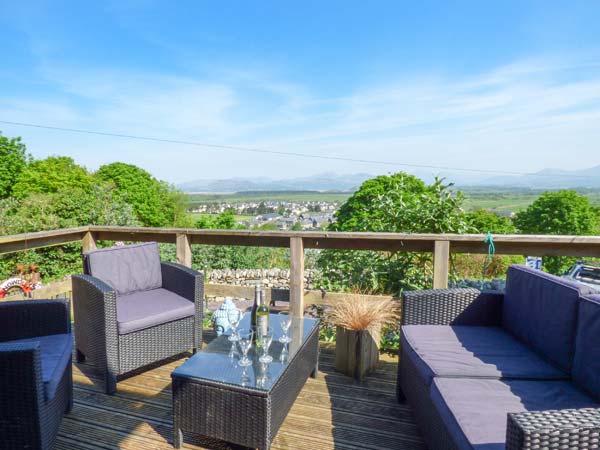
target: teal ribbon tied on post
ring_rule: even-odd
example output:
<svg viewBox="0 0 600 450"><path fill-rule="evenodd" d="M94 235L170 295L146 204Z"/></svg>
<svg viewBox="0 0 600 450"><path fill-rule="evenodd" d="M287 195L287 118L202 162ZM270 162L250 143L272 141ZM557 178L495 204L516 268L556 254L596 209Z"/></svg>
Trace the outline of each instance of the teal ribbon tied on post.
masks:
<svg viewBox="0 0 600 450"><path fill-rule="evenodd" d="M484 280L487 270L488 264L491 263L495 254L495 246L492 233L488 231L483 243L488 244L487 256L484 261L482 274L481 285L483 289Z"/></svg>

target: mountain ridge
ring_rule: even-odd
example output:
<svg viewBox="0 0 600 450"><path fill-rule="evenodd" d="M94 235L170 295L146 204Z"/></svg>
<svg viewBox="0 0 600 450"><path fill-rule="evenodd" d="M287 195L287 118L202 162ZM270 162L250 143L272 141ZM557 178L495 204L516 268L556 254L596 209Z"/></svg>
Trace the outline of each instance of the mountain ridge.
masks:
<svg viewBox="0 0 600 450"><path fill-rule="evenodd" d="M226 192L271 191L327 191L350 192L355 191L364 181L378 175L361 172L349 174L338 174L331 172L324 172L319 174L285 179L237 177L222 179L201 179L177 184L178 188L185 192L205 192L209 193ZM438 175L443 176L447 182L454 182L455 186L494 187L506 187L540 189L600 188L600 164L589 168L576 170L569 170L553 168L546 168L532 174L516 175L502 175L484 178L480 177L473 178L464 175L443 173ZM427 182L431 182L435 176L425 173L414 174Z"/></svg>

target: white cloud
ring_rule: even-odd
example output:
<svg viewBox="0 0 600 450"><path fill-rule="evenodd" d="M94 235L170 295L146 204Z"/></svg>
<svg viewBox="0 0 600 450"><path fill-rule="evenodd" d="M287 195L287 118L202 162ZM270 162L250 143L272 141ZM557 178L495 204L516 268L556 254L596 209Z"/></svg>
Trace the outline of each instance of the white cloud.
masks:
<svg viewBox="0 0 600 450"><path fill-rule="evenodd" d="M600 66L596 64L571 65L526 60L476 76L447 79L432 76L398 81L390 84L358 88L342 97L331 97L267 73L237 70L215 72L196 77L177 77L160 74L119 71L43 68L42 76L54 89L42 98L5 96L0 101L0 119L150 136L266 148L274 150L458 167L529 171L551 166L578 168L600 163L598 148L600 109ZM171 181L214 176L238 176L250 173L292 175L297 171L314 172L329 169L385 172L397 168L311 160L218 151L145 142L25 130L21 128L15 132L24 135L33 149L41 154L57 148L57 144L91 167L117 159L136 163ZM198 173L201 166L207 173Z"/></svg>

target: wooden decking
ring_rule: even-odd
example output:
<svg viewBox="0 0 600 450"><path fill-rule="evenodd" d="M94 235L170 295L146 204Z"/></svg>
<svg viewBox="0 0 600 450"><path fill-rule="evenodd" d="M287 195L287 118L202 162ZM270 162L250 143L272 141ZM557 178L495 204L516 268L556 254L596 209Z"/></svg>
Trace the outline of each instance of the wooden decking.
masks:
<svg viewBox="0 0 600 450"><path fill-rule="evenodd" d="M396 359L384 356L379 368L363 385L356 384L348 378L333 371L333 350L325 344L320 357L320 372L318 378L308 380L273 443L272 449L300 449L304 450L337 449L349 450L420 449L424 448L408 406L398 404L395 399ZM61 450L84 449L172 449L172 429L170 372L186 359L181 358L119 382L117 394L111 396L103 394L96 371L86 364L74 364L74 407L72 413L63 419L56 448ZM184 449L235 449L240 448L223 443L198 440L193 445L187 442Z"/></svg>

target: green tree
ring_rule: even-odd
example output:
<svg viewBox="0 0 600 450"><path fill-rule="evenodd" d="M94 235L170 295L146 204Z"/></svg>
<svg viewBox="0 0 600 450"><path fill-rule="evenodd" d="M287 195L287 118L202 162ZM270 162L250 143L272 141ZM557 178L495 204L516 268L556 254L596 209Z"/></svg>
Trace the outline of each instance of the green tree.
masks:
<svg viewBox="0 0 600 450"><path fill-rule="evenodd" d="M146 171L134 165L116 162L100 167L96 173L96 177L101 180L114 183L117 193L123 197L133 207L138 219L144 226L161 227L174 225L177 219L181 217L181 209L186 207L183 203L184 199L178 192L166 183L158 180Z"/></svg>
<svg viewBox="0 0 600 450"><path fill-rule="evenodd" d="M298 221L294 223L291 229L293 231L301 231L303 230L301 222Z"/></svg>
<svg viewBox="0 0 600 450"><path fill-rule="evenodd" d="M25 146L19 137L9 139L0 133L0 199L8 197L11 195L14 185L22 172L26 167L30 159Z"/></svg>
<svg viewBox="0 0 600 450"><path fill-rule="evenodd" d="M527 234L573 235L592 235L598 231L598 216L596 211L591 205L588 198L572 190L562 190L554 192L544 192L530 205L516 216L514 222L520 233ZM545 257L543 263L544 269L555 274L560 274L576 261L576 258L566 257Z"/></svg>
<svg viewBox="0 0 600 450"><path fill-rule="evenodd" d="M13 188L12 195L17 198L23 198L32 193L53 193L65 188L74 188L86 191L90 189L93 183L93 179L88 173L86 169L76 164L72 158L59 156L52 156L42 160L35 160L28 164L26 168L21 171Z"/></svg>
<svg viewBox="0 0 600 450"><path fill-rule="evenodd" d="M449 190L450 184L444 184L443 180L437 179L430 185L415 177L404 173L399 173L388 176L381 176L364 182L358 191L353 194L340 208L330 229L338 231L359 231L433 233L463 233L469 230L462 207L463 198L461 193L454 194ZM359 289L365 291L397 294L403 289L414 289L423 288L431 284L432 276L431 254L385 252L327 251L322 252L316 263L322 272L322 284L329 289Z"/></svg>
<svg viewBox="0 0 600 450"><path fill-rule="evenodd" d="M116 195L113 187L105 183L99 183L91 187L90 191L73 188L62 189L55 193L32 193L21 199L9 198L0 200L0 235L40 231L91 224L127 226L138 225L132 207ZM11 274L18 262L39 265L42 276L49 281L81 270L80 244L70 244L62 246L40 249L23 253L10 254L0 258L0 278L4 278Z"/></svg>
<svg viewBox="0 0 600 450"><path fill-rule="evenodd" d="M485 233L490 232L494 234L512 234L516 232L516 229L510 218L500 216L494 213L482 209L478 209L467 214L466 219L467 223L472 227L474 232L481 233Z"/></svg>

